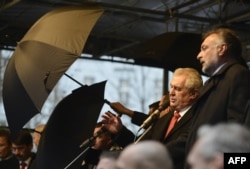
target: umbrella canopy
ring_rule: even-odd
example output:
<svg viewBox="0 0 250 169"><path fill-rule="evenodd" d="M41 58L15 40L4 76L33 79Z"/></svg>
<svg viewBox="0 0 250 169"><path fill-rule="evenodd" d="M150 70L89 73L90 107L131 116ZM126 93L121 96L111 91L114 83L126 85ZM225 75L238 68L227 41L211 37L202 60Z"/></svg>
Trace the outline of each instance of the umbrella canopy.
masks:
<svg viewBox="0 0 250 169"><path fill-rule="evenodd" d="M36 158L36 169L62 169L66 167L83 149L80 148L81 143L86 139L92 136L98 118L102 107L104 103L104 92L106 81L98 83L89 86L83 86L79 88L74 91L69 95L62 100L56 107L52 113L47 123L43 134L40 141ZM80 168L81 160L79 160L74 163L68 168Z"/></svg>
<svg viewBox="0 0 250 169"><path fill-rule="evenodd" d="M87 40L89 34L96 22L103 12L103 10L97 7L88 7L72 6L70 7L65 7L49 12L39 19L30 29L18 44L8 65L4 76L3 87L3 101L8 124L13 134L17 133L33 116L40 112L42 107L50 92L63 74L69 67L80 55ZM25 97L27 99L21 99Z"/></svg>
<svg viewBox="0 0 250 169"><path fill-rule="evenodd" d="M196 57L200 49L201 39L201 35L192 33L174 32L169 32L160 35L150 40L139 46L135 49L135 53L133 57L136 64L152 66L164 68L168 70L173 71L177 68L182 67L191 67L197 69L201 74L201 66Z"/></svg>

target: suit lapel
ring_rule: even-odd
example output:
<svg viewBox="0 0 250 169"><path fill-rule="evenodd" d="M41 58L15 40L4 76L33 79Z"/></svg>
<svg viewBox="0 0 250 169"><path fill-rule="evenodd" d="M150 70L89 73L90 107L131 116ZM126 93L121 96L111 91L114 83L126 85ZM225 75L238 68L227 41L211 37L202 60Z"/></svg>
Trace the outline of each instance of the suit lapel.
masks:
<svg viewBox="0 0 250 169"><path fill-rule="evenodd" d="M200 93L199 99L200 98L202 97L211 90L215 85L214 77L210 77L205 83Z"/></svg>
<svg viewBox="0 0 250 169"><path fill-rule="evenodd" d="M192 117L192 112L190 108L186 113L176 124L173 128L168 135L168 137L172 135L174 132L180 128L189 121Z"/></svg>
<svg viewBox="0 0 250 169"><path fill-rule="evenodd" d="M167 126L168 126L172 117L174 113L174 111L170 112L165 115L159 119L158 120L153 127L152 138L153 139L162 139L164 134L165 134Z"/></svg>

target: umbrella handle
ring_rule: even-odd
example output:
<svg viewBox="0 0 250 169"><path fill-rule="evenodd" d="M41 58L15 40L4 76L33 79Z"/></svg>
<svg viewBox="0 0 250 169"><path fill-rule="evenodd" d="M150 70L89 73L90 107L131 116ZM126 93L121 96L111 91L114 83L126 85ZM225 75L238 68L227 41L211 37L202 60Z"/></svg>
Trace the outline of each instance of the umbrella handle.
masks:
<svg viewBox="0 0 250 169"><path fill-rule="evenodd" d="M108 104L110 107L111 102L106 99L104 99L104 103Z"/></svg>

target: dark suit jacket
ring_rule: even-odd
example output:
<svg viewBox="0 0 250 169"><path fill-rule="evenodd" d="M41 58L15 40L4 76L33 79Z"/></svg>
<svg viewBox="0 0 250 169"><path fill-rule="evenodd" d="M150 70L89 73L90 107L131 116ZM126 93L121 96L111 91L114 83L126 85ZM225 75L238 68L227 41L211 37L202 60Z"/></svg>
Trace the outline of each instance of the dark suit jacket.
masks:
<svg viewBox="0 0 250 169"><path fill-rule="evenodd" d="M132 116L131 121L132 123L137 125L140 126L144 121L145 120L146 120L149 115L145 114L141 112L134 111L134 115Z"/></svg>
<svg viewBox="0 0 250 169"><path fill-rule="evenodd" d="M196 103L193 105L194 109L194 116L193 120L192 129L189 136L187 144L187 154L190 150L195 141L197 129L204 124L209 124L213 125L222 122L227 122L231 121L241 123L243 123L245 115L245 110L246 104L250 97L250 89L249 91L250 83L250 71L244 66L233 60L231 60L218 72L206 82Z"/></svg>
<svg viewBox="0 0 250 169"><path fill-rule="evenodd" d="M90 148L85 154L83 161L84 161L84 165L83 165L80 167L78 168L85 169L93 169L97 166L99 159L100 156L102 152L102 150L97 150Z"/></svg>
<svg viewBox="0 0 250 169"><path fill-rule="evenodd" d="M27 169L36 169L36 161L35 163L36 158L36 154L34 153L32 153L31 156L31 160L29 165Z"/></svg>
<svg viewBox="0 0 250 169"><path fill-rule="evenodd" d="M19 169L19 163L18 159L14 156L12 156L12 157L6 160L4 160L0 161L0 169Z"/></svg>
<svg viewBox="0 0 250 169"><path fill-rule="evenodd" d="M190 109L178 122L170 132L168 136L164 138L167 128L170 122L174 112L169 113L157 120L149 132L144 136L142 140L151 139L159 141L166 145L168 149L173 160L174 166L175 169L183 169L186 155L185 154L185 149L187 137L190 128L192 116L192 110ZM117 139L117 143L123 146L125 146L128 144L133 142L135 137L132 132L131 132L126 128L124 127L121 132L118 138Z"/></svg>

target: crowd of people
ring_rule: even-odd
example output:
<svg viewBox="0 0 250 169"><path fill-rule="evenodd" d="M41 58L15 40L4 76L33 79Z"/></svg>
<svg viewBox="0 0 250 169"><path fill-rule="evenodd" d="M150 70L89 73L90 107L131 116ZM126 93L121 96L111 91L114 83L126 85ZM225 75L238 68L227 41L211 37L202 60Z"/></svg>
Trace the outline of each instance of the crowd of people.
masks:
<svg viewBox="0 0 250 169"><path fill-rule="evenodd" d="M204 84L199 72L192 68L178 68L174 71L169 90L160 100L151 105L148 114L131 110L123 105L119 102L111 102L110 107L118 114L115 114L109 111L103 114L101 122L97 124L92 134L98 134L86 155L80 168L85 169L143 169L147 168L156 169L224 169L224 153L250 153L250 90L248 89L250 85L250 72L242 56L241 41L233 30L226 28L216 28L204 34L200 50L197 57L202 67L202 72L210 77ZM34 143L37 147L39 142L35 134L39 134L38 139L39 140L42 130L37 129L34 136L36 137L33 141L30 132L22 130L16 140L11 140L9 130L0 128L0 169L31 169L32 165L35 165L35 154L31 151ZM141 134L137 135L130 131L123 123L120 117L123 114L131 117L131 122L139 126L143 131ZM27 165L23 168L19 167L24 161Z"/></svg>
<svg viewBox="0 0 250 169"><path fill-rule="evenodd" d="M45 126L45 125L42 124L37 126L38 127L33 130L25 129L23 129L19 132L17 136L13 137L10 132L9 128L4 126L0 127L0 169L35 169L36 149L34 151L34 147L38 147L40 140L41 135Z"/></svg>

